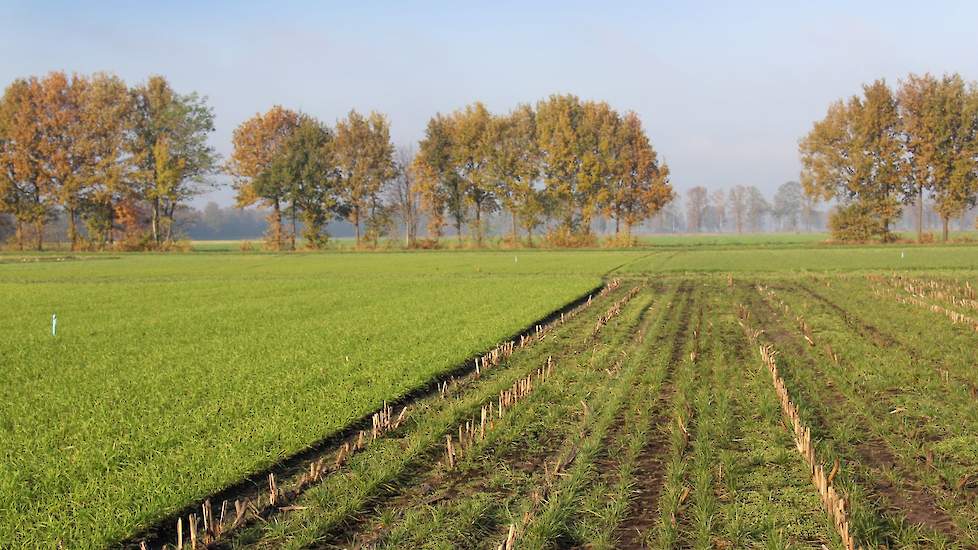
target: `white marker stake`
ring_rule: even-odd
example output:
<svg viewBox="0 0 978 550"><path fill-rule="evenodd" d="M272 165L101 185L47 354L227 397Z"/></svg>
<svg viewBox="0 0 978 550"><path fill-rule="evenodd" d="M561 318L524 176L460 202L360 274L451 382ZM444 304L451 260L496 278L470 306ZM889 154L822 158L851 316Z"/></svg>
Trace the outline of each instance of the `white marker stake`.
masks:
<svg viewBox="0 0 978 550"><path fill-rule="evenodd" d="M57 318L56 314L52 314L52 336L56 336L57 324Z"/></svg>
<svg viewBox="0 0 978 550"><path fill-rule="evenodd" d="M901 258L902 260L905 256L905 252L903 251L901 251Z"/></svg>

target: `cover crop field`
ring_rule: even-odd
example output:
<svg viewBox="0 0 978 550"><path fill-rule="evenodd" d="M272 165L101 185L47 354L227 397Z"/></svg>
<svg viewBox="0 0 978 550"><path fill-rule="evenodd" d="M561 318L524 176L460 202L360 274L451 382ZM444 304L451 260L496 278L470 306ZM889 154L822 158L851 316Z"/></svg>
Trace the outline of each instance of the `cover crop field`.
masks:
<svg viewBox="0 0 978 550"><path fill-rule="evenodd" d="M978 248L963 246L828 247L806 243L718 243L674 244L636 251L347 253L292 255L220 253L129 256L0 256L0 470L0 539L2 547L115 547L310 548L328 547L603 548L971 548L978 545L978 386L974 350L978 335ZM51 314L58 314L58 335L51 335Z"/></svg>

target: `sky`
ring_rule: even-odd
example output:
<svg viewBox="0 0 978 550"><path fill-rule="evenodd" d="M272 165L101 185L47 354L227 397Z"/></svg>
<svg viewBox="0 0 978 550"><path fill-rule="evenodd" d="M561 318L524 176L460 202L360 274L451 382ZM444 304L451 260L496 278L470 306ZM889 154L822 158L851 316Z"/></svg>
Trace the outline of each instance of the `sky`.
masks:
<svg viewBox="0 0 978 550"><path fill-rule="evenodd" d="M606 101L620 111L638 112L656 149L670 167L673 185L681 191L700 184L710 188L756 185L768 194L800 173L796 143L834 100L859 93L861 85L882 77L893 85L910 73L958 72L968 80L978 80L978 2L806 2L784 1L693 2L367 2L69 2L0 0L0 83L53 70L84 73L107 70L136 85L155 73L166 76L178 91L205 94L217 117L212 145L226 158L235 126L276 104L306 112L331 124L351 110L385 112L398 147L416 144L432 114L450 112L478 99L496 113L561 92ZM198 206L210 200L230 205L234 193L224 188L196 199Z"/></svg>

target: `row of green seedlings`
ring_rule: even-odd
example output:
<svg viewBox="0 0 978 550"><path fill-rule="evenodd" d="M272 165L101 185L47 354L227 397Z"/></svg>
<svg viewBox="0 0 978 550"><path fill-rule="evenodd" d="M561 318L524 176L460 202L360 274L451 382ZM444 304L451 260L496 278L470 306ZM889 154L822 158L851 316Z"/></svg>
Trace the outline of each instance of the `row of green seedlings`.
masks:
<svg viewBox="0 0 978 550"><path fill-rule="evenodd" d="M592 337L596 335L610 320L620 314L622 308L641 291L643 285L637 285L632 288L621 298L612 305L597 321L592 333Z"/></svg>
<svg viewBox="0 0 978 550"><path fill-rule="evenodd" d="M963 324L978 332L978 319L963 314L936 304L929 303L913 294L909 296L900 295L893 289L881 286L873 286L874 295L881 298L889 297L899 303L913 305L927 309L935 313L946 316L954 324ZM883 279L868 275L869 281L886 284Z"/></svg>
<svg viewBox="0 0 978 550"><path fill-rule="evenodd" d="M369 434L361 429L355 440L346 442L338 450L331 465L324 457L310 463L308 471L302 473L288 490L280 488L273 473L268 474L268 495L259 494L253 499L235 499L233 517L229 514L228 501L223 501L216 521L210 499L202 503L200 517L195 513L188 514L185 533L183 517L178 518L175 548L179 550L204 548L219 541L224 536L246 523L249 517L261 518L264 511L275 508L282 512L302 509L297 506L291 506L284 504L296 499L311 485L318 482L331 473L340 469L350 456L366 447L369 441L373 441L400 427L406 418L408 406L403 407L395 418L392 408L385 402L381 410L372 415L372 426ZM140 544L141 549L147 549L145 541Z"/></svg>
<svg viewBox="0 0 978 550"><path fill-rule="evenodd" d="M279 511L288 511L301 508L281 504L293 500L312 484L317 483L334 471L339 470L348 459L367 445L368 441L366 431L360 430L355 441L345 443L338 450L331 468L324 457L310 463L308 472L303 473L289 490L284 491L279 488L273 473L268 474L268 493L266 499L260 494L253 499L234 500L234 518L227 514L229 501L222 501L220 514L215 522L210 500L205 500L201 507L201 517L192 512L187 518L186 536L182 517L177 519L176 549L182 550L187 546L192 549L203 548L218 541L225 535L247 522L249 516L262 517L262 511L277 507ZM475 377L479 378L484 369L498 365L511 356L516 349L522 349L543 339L545 335L586 309L592 304L594 296L589 296L587 301L549 323L536 326L532 334L520 336L518 347L516 341L504 342L475 360ZM397 417L393 417L391 408L385 402L384 407L372 416L372 426L369 437L372 441L399 427L403 422L408 410L406 405ZM601 299L621 286L621 280L616 278L603 287L596 297ZM450 384L458 385L454 377L439 386L440 395L448 397ZM548 358L548 372L552 367ZM140 548L146 548L145 540Z"/></svg>
<svg viewBox="0 0 978 550"><path fill-rule="evenodd" d="M453 434L446 435L446 463L448 470L454 470L458 460L459 453L468 450L477 442L485 439L486 433L494 429L496 420L502 419L507 411L532 393L536 385L542 384L552 375L554 367L552 356L548 356L546 365L522 378L515 381L512 387L506 390L502 390L496 403L491 401L481 407L479 419L475 419L459 424L457 432L457 440L453 440Z"/></svg>
<svg viewBox="0 0 978 550"><path fill-rule="evenodd" d="M808 343L810 347L815 347L814 334L811 327L807 322L802 315L793 313L789 305L782 300L772 289L763 285L759 284L755 287L761 295L768 299L769 303L773 304L781 310L787 317L794 317L797 327L801 332L803 339ZM840 357L834 350L829 343L825 342L825 349L826 353L837 366L840 362Z"/></svg>
<svg viewBox="0 0 978 550"><path fill-rule="evenodd" d="M738 321L752 345L758 345L763 362L769 371L784 415L791 424L797 449L806 461L810 475L823 503L846 549L855 550L856 546L850 531L850 524L845 500L834 487L833 482L840 469L840 464L837 458L830 472L826 474L825 466L818 460L812 438L810 428L804 425L800 417L798 408L791 399L783 378L780 374L776 360L778 353L772 345L758 344L758 338L762 331L750 327L750 311L741 304L738 308Z"/></svg>

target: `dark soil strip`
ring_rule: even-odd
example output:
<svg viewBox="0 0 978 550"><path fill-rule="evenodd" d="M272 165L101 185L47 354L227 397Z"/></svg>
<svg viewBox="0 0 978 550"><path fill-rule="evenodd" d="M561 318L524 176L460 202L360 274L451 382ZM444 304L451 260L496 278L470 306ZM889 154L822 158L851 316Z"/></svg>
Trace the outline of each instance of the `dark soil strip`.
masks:
<svg viewBox="0 0 978 550"><path fill-rule="evenodd" d="M255 499L266 488L269 474L273 474L281 482L295 477L307 471L310 464L323 458L329 459L343 444L354 440L361 430L370 430L373 416L380 408L368 413L327 437L311 444L303 450L279 462L178 511L162 519L152 526L128 539L119 542L115 547L136 550L143 541L148 548L160 548L176 539L176 522L179 517L185 518L192 513L200 513L202 502L209 500L219 506L225 500L232 504L237 499L242 501ZM474 361L489 350L474 355L452 368L434 377L424 384L395 399L388 401L389 406L396 409L437 394L439 385L448 380L474 377ZM597 295L605 287L602 283L572 301L531 323L524 329L500 341L519 341L521 336L533 336L538 325L545 325L565 314Z"/></svg>
<svg viewBox="0 0 978 550"><path fill-rule="evenodd" d="M688 332L692 294L689 283L684 281L680 289L685 298L676 337L673 341L666 372L657 401L658 412L652 420L649 440L637 458L633 476L636 482L634 492L635 496L630 504L628 514L617 529L618 548L644 548L644 536L656 521L660 496L666 471L665 461L669 448L669 437L664 428L671 421L666 406L673 398L676 389L671 381L675 367L681 360Z"/></svg>
<svg viewBox="0 0 978 550"><path fill-rule="evenodd" d="M886 481L884 470L897 466L897 461L886 443L877 437L872 436L867 442L854 449L862 464L872 470L874 479L858 479L859 483L885 502L889 511L904 517L910 522L919 523L952 539L960 539L961 535L957 531L950 516L938 507L932 494L922 488L912 472L899 468L900 477L902 481L898 487ZM765 333L782 353L802 361L809 371L816 374L819 379L825 380L825 385L837 409L852 410L847 404L848 400L834 385L812 358L806 345L800 341L800 337L788 333L777 318L777 313L773 307L753 291L751 309ZM819 427L822 433L827 433L827 419L810 406L807 412L813 416L813 423ZM904 495L915 495L912 499ZM862 425L872 425L867 421ZM862 477L853 472L854 477Z"/></svg>

